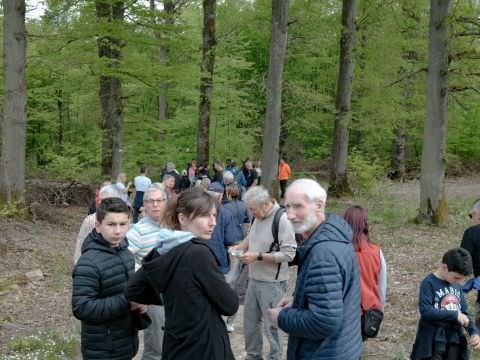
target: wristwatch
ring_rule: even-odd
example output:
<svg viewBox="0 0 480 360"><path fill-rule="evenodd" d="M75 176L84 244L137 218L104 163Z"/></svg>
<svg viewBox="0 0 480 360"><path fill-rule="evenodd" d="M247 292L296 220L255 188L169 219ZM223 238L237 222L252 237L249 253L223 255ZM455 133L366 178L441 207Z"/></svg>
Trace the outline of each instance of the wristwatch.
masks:
<svg viewBox="0 0 480 360"><path fill-rule="evenodd" d="M263 256L261 252L259 252L257 256L257 261L262 261L263 260Z"/></svg>

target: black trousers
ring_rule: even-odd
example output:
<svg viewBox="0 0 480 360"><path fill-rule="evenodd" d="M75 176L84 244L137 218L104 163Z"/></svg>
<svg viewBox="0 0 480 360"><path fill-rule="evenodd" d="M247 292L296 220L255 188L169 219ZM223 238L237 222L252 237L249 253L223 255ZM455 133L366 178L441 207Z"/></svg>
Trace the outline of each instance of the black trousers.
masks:
<svg viewBox="0 0 480 360"><path fill-rule="evenodd" d="M289 180L281 180L279 181L280 185L281 193L281 198L284 198L286 188L287 184L287 181Z"/></svg>
<svg viewBox="0 0 480 360"><path fill-rule="evenodd" d="M459 344L447 344L447 347L445 352L441 352L435 351L430 359L433 360L458 360L459 358L460 347Z"/></svg>

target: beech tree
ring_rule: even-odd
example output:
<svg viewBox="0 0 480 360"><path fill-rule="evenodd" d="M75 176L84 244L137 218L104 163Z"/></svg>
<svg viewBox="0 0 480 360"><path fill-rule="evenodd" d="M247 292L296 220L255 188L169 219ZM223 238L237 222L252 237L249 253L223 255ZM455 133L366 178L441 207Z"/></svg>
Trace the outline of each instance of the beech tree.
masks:
<svg viewBox="0 0 480 360"><path fill-rule="evenodd" d="M167 97L169 84L167 80L163 80L159 86L159 95L157 96L158 116L159 122L161 123L167 119L168 104ZM167 36L162 36L162 32L155 28L154 33L155 37L160 43L158 54L159 63L165 66L168 66L170 58L169 53L170 51ZM170 0L165 0L163 3L163 7L162 16L165 27L172 27L174 20L175 4ZM157 27L159 22L155 20L156 11L155 0L150 0L150 10L154 16L153 25ZM162 140L163 136L162 131L159 131L157 139Z"/></svg>
<svg viewBox="0 0 480 360"><path fill-rule="evenodd" d="M445 172L444 166L445 162L445 149L448 113L447 105L448 95L448 62L449 54L447 42L448 25L446 20L451 6L451 0L431 0L430 4L429 37L429 49L427 83L427 99L423 147L421 167L420 202L419 214L417 218L419 222L439 224L446 221L448 213L444 182Z"/></svg>
<svg viewBox="0 0 480 360"><path fill-rule="evenodd" d="M340 43L340 56L339 73L337 87L335 123L331 157L330 174L329 193L333 195L340 195L351 191L348 184L347 171L348 139L349 141L348 127L351 113L352 84L354 65L354 54L356 26L355 22L356 14L356 0L343 0L342 17L342 27Z"/></svg>
<svg viewBox="0 0 480 360"><path fill-rule="evenodd" d="M209 158L209 138L213 88L213 75L215 59L215 47L216 43L215 32L216 8L216 0L203 0L203 32L201 73L200 86L199 118L198 122L197 139L197 163L202 164L208 162Z"/></svg>
<svg viewBox="0 0 480 360"><path fill-rule="evenodd" d="M117 67L121 57L121 49L123 45L121 40L110 35L99 36L97 42L99 59L106 58L107 60L106 70L100 75L100 81L99 92L101 108L102 150L101 175L117 176L121 169L122 163L123 139L123 108L121 94L121 81L119 77L114 74L114 69ZM96 13L103 30L107 33L113 32L109 28L109 24L117 25L123 22L125 8L123 1L116 1L112 2L97 0L95 4L96 6Z"/></svg>
<svg viewBox="0 0 480 360"><path fill-rule="evenodd" d="M262 161L262 184L269 190L270 194L274 194L273 189L277 174L279 151L279 143L281 127L281 110L282 86L284 62L287 45L289 0L272 1L271 29L270 50L270 56L266 89L267 102L263 132Z"/></svg>
<svg viewBox="0 0 480 360"><path fill-rule="evenodd" d="M26 45L25 14L26 8L24 0L9 0L3 2L3 59L4 73L3 84L4 88L2 142L2 149L0 167L0 202L11 202L23 199L25 187L25 156L27 113L26 68Z"/></svg>

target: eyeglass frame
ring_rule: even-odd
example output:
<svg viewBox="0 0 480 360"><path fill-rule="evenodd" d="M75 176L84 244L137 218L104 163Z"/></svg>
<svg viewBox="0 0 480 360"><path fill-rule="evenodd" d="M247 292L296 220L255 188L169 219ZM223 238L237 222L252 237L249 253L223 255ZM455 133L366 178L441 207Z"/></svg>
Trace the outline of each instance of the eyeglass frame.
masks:
<svg viewBox="0 0 480 360"><path fill-rule="evenodd" d="M149 203L156 204L154 203L162 204L160 203L164 202L168 200L165 198L161 199L150 199L144 200L145 203Z"/></svg>

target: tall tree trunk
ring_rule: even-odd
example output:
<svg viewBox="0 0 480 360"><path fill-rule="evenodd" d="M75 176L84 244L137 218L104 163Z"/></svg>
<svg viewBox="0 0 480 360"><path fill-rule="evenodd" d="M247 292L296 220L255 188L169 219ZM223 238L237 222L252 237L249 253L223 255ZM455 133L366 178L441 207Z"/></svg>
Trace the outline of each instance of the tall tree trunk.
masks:
<svg viewBox="0 0 480 360"><path fill-rule="evenodd" d="M65 111L64 107L63 90L61 89L57 89L56 92L57 99L58 121L59 121L58 128L58 147L60 154L63 154L64 140L64 133L65 117L64 115Z"/></svg>
<svg viewBox="0 0 480 360"><path fill-rule="evenodd" d="M158 118L160 124L167 119L168 107L168 102L167 97L169 85L168 81L166 80L159 85L159 95L157 96ZM154 34L156 39L161 43L159 49L158 58L161 65L168 66L170 58L169 54L170 52L168 41L165 39L168 37L162 37L161 32L155 29ZM162 17L167 28L173 26L174 20L175 4L170 0L165 0L163 3L163 15ZM153 15L156 10L155 0L150 0L150 9ZM157 137L159 141L163 140L163 134L160 128ZM154 19L154 25L158 25L155 17Z"/></svg>
<svg viewBox="0 0 480 360"><path fill-rule="evenodd" d="M121 171L123 140L123 118L122 114L123 108L121 94L121 82L118 77L110 75L101 75L100 80L99 93L101 105L101 115L102 119L101 123L102 135L102 160L101 167L102 175L109 175L115 177ZM101 36L97 42L98 50L100 58L106 57L109 61L108 65L111 69L117 67L121 57L121 47L123 46L121 40L108 36ZM108 2L97 0L96 5L97 16L100 21L107 21L113 23L119 23L123 22L124 14L124 3L121 1L117 1L112 4Z"/></svg>
<svg viewBox="0 0 480 360"><path fill-rule="evenodd" d="M280 0L276 1L272 1L270 56L266 89L267 91L267 102L263 135L262 160L262 185L268 189L269 193L274 195L274 186L278 169L279 145L281 126L282 85L284 62L287 44L288 20L289 0Z"/></svg>
<svg viewBox="0 0 480 360"><path fill-rule="evenodd" d="M448 116L447 108L448 94L448 63L447 26L446 19L449 13L451 5L451 0L431 0L431 5L429 25L429 57L427 81L427 101L421 169L420 204L419 214L417 218L419 222L426 223L440 224L446 221L448 217L448 211L445 193L444 177L445 147Z"/></svg>
<svg viewBox="0 0 480 360"><path fill-rule="evenodd" d="M404 127L401 124L394 129L394 138L392 147L391 168L390 178L394 180L398 180L402 183L404 179L406 174L406 135Z"/></svg>
<svg viewBox="0 0 480 360"><path fill-rule="evenodd" d="M411 154L411 140L410 129L414 128L414 121L412 113L416 106L412 103L415 91L415 82L413 69L417 70L420 65L418 53L413 46L409 46L401 55L407 64L406 66L402 65L398 72L398 77L405 80L400 83L402 93L401 104L406 118L401 120L394 128L394 137L392 146L391 169L389 176L392 180L397 180L403 182L409 169L409 165ZM402 16L410 20L402 25L400 30L404 38L411 39L417 37L418 30L421 26L419 12L416 6L412 6L413 2L406 2L402 4Z"/></svg>
<svg viewBox="0 0 480 360"><path fill-rule="evenodd" d="M25 156L27 112L26 71L26 55L25 0L9 0L3 2L4 15L3 20L3 30L4 88L4 95L2 141L2 150L0 166L0 202L10 202L24 199L25 181Z"/></svg>
<svg viewBox="0 0 480 360"><path fill-rule="evenodd" d="M336 101L336 113L335 120L334 135L330 168L330 175L329 194L336 196L351 192L348 182L347 174L348 134L348 126L351 115L351 101L354 64L354 55L356 24L355 25L356 11L356 0L343 0L342 19L342 31L340 43L340 62Z"/></svg>
<svg viewBox="0 0 480 360"><path fill-rule="evenodd" d="M204 24L203 31L202 62L201 68L200 91L199 114L197 137L197 164L202 164L209 161L209 129L210 125L211 109L213 90L213 75L215 56L214 52L216 43L215 32L216 6L216 0L203 0L203 20Z"/></svg>

